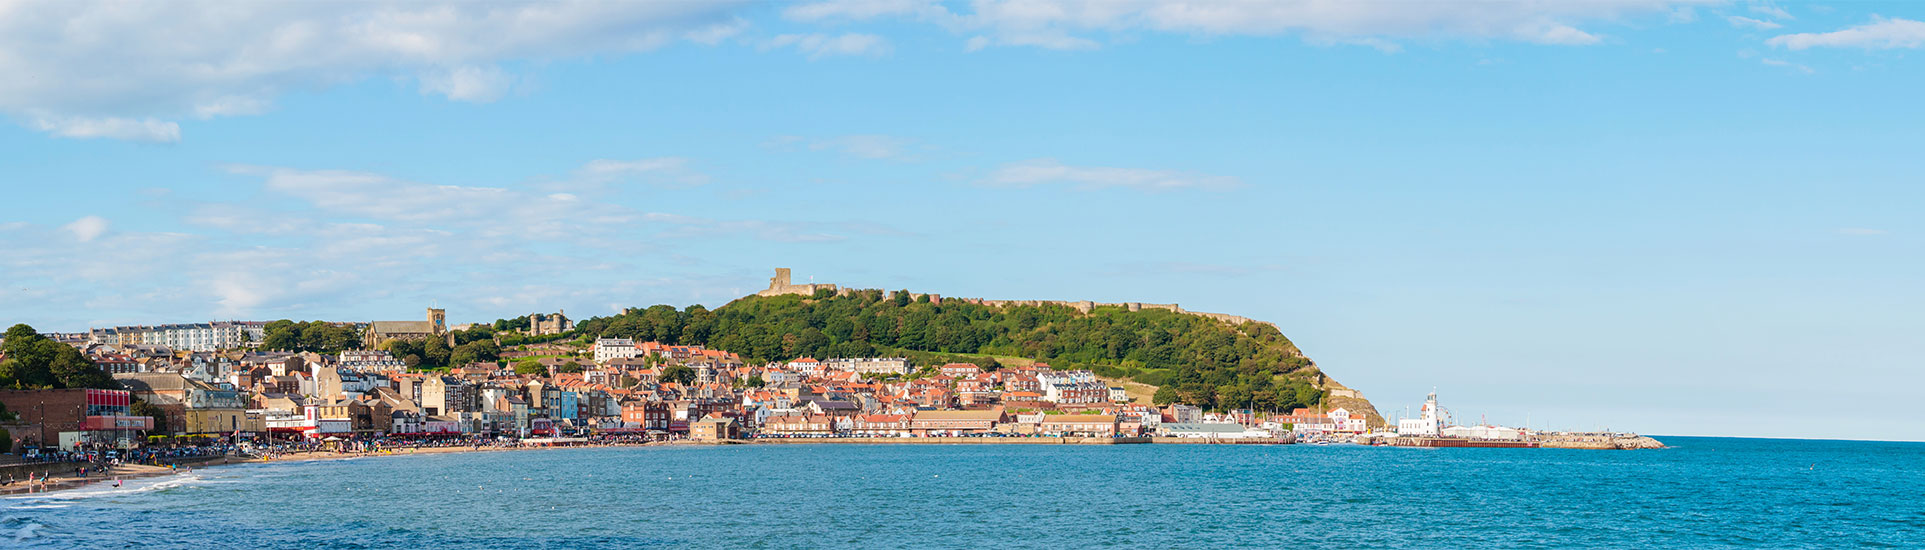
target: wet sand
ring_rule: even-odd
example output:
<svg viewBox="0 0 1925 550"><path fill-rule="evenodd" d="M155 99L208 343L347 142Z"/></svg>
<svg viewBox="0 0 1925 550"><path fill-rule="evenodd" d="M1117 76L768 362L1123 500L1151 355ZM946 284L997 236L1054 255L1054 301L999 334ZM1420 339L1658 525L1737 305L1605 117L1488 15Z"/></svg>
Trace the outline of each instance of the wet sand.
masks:
<svg viewBox="0 0 1925 550"><path fill-rule="evenodd" d="M172 475L178 473L178 470L163 466L130 464L112 467L107 472L100 472L90 469L88 476L83 478L70 474L55 474L52 478L45 481L36 480L30 483L24 479L16 479L12 484L0 486L0 495L39 494L83 487L103 483L111 485L116 477L123 481L134 479Z"/></svg>

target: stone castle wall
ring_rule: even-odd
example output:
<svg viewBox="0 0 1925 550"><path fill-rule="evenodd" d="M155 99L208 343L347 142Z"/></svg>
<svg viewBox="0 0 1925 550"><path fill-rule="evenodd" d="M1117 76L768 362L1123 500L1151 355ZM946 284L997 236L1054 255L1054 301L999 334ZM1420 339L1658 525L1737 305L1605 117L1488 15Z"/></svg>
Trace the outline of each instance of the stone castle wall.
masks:
<svg viewBox="0 0 1925 550"><path fill-rule="evenodd" d="M1146 309L1170 311L1176 313L1200 316L1239 326L1249 322L1268 324L1275 328L1281 329L1272 323L1229 314L1188 311L1177 304L1156 304L1136 302L1108 303L1088 301L1040 300L997 300L977 298L950 298L968 303L996 307L1023 306L1039 307L1049 305L1069 307L1086 314L1098 307L1119 307L1131 312L1141 311ZM755 294L759 296L802 295L812 295L818 290L825 289L834 292L839 296L852 294L866 289L841 288L831 284L792 284L790 268L777 268L768 288ZM927 295L932 303L940 303L943 299L940 295L911 293L910 298L916 301Z"/></svg>

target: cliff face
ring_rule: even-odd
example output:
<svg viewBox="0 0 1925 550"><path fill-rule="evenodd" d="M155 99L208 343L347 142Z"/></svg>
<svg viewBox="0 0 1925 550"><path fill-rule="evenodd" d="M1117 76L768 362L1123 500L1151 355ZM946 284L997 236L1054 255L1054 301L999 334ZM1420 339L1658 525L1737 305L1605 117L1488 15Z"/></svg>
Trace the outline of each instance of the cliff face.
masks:
<svg viewBox="0 0 1925 550"><path fill-rule="evenodd" d="M882 310L844 303L871 304L894 294L875 289L855 289L826 284L792 285L788 268L778 268L768 287L754 297L831 296L831 302L804 307L846 311L867 329L864 344L935 353L947 352L1049 360L1058 367L1078 366L1090 368L1106 378L1124 379L1153 386L1181 402L1231 408L1246 407L1288 409L1295 407L1344 408L1378 426L1384 424L1381 415L1360 392L1345 386L1318 368L1274 324L1236 315L1188 311L1176 304L1047 300L1007 300L944 297L936 294L908 293L906 302L944 313L936 314L910 307ZM935 338L921 337L926 323L937 323ZM882 336L875 330L908 332ZM870 327L877 315L885 318L881 324ZM847 352L858 352L862 346L846 346ZM828 329L834 322L830 319L819 325ZM1315 399L1304 388L1317 389ZM958 317L937 317L967 311Z"/></svg>

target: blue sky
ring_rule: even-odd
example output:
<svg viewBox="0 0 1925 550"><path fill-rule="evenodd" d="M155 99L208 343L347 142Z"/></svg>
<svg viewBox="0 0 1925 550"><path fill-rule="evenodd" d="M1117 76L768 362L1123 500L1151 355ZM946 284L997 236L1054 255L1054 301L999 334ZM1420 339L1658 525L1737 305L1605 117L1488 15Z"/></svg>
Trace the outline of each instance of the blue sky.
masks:
<svg viewBox="0 0 1925 550"><path fill-rule="evenodd" d="M0 280L0 318L48 330L217 319L408 319L435 303L459 323L565 309L577 319L653 303L718 305L759 288L777 265L823 282L968 296L1158 302L1274 320L1327 370L1393 415L1434 388L1461 419L1654 433L1925 440L1912 410L1925 379L1921 233L1925 12L1910 3L1584 2L877 2L778 3L188 3L0 2Z"/></svg>

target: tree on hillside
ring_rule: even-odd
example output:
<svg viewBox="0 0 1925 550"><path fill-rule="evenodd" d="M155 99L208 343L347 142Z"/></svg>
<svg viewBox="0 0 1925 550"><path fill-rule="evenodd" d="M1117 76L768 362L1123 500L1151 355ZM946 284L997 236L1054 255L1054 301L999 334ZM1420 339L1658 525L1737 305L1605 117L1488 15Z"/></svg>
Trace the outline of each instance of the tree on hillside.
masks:
<svg viewBox="0 0 1925 550"><path fill-rule="evenodd" d="M994 371L1002 368L1002 364L994 358L990 357L980 357L974 359L970 362L978 366L985 371Z"/></svg>
<svg viewBox="0 0 1925 550"><path fill-rule="evenodd" d="M1152 397L1153 404L1160 406L1164 406L1179 401L1179 396L1177 390L1172 387L1165 386L1158 388Z"/></svg>
<svg viewBox="0 0 1925 550"><path fill-rule="evenodd" d="M935 303L912 298L908 291L862 290L840 295L747 297L713 311L695 305L679 312L668 306L629 309L618 315L584 320L577 328L582 337L674 338L674 343L700 345L736 353L752 364L806 357L904 356L917 365L969 362L991 369L1006 364L995 357L1019 357L1048 363L1056 367L1090 369L1107 378L1126 379L1158 387L1159 403L1184 403L1207 408L1253 407L1270 410L1321 403L1320 372L1272 325L1252 322L1234 326L1215 319L1160 310L1129 311L1110 305L1086 312L1064 305L987 306L958 301Z"/></svg>
<svg viewBox="0 0 1925 550"><path fill-rule="evenodd" d="M453 330L449 332L450 336L454 339L454 346L458 346L476 341L485 339L492 340L494 335L492 327L488 325L477 324L467 329L459 330Z"/></svg>
<svg viewBox="0 0 1925 550"><path fill-rule="evenodd" d="M494 361L499 358L500 349L493 339L473 340L458 346L450 353L450 366L462 366L472 363Z"/></svg>
<svg viewBox="0 0 1925 550"><path fill-rule="evenodd" d="M567 361L560 366L557 370L558 373L581 373L584 369L582 365L574 361Z"/></svg>
<svg viewBox="0 0 1925 550"><path fill-rule="evenodd" d="M41 337L30 325L18 324L7 329L4 345L0 347L6 359L0 361L0 387L27 389L88 388L119 389L119 385L91 359L87 357L72 346Z"/></svg>
<svg viewBox="0 0 1925 550"><path fill-rule="evenodd" d="M532 322L528 316L522 316L511 319L499 319L492 324L492 328L494 332L509 332L519 330L525 330L531 328Z"/></svg>
<svg viewBox="0 0 1925 550"><path fill-rule="evenodd" d="M284 319L267 323L264 327L264 336L260 344L261 349L331 354L350 349L360 349L361 336L357 330L351 327L320 321L297 322Z"/></svg>
<svg viewBox="0 0 1925 550"><path fill-rule="evenodd" d="M691 368L681 365L673 365L663 369L660 380L664 382L672 382L686 385L696 381L696 374Z"/></svg>
<svg viewBox="0 0 1925 550"><path fill-rule="evenodd" d="M538 359L528 358L516 362L514 369L517 375L529 375L544 376L548 374L547 368Z"/></svg>

